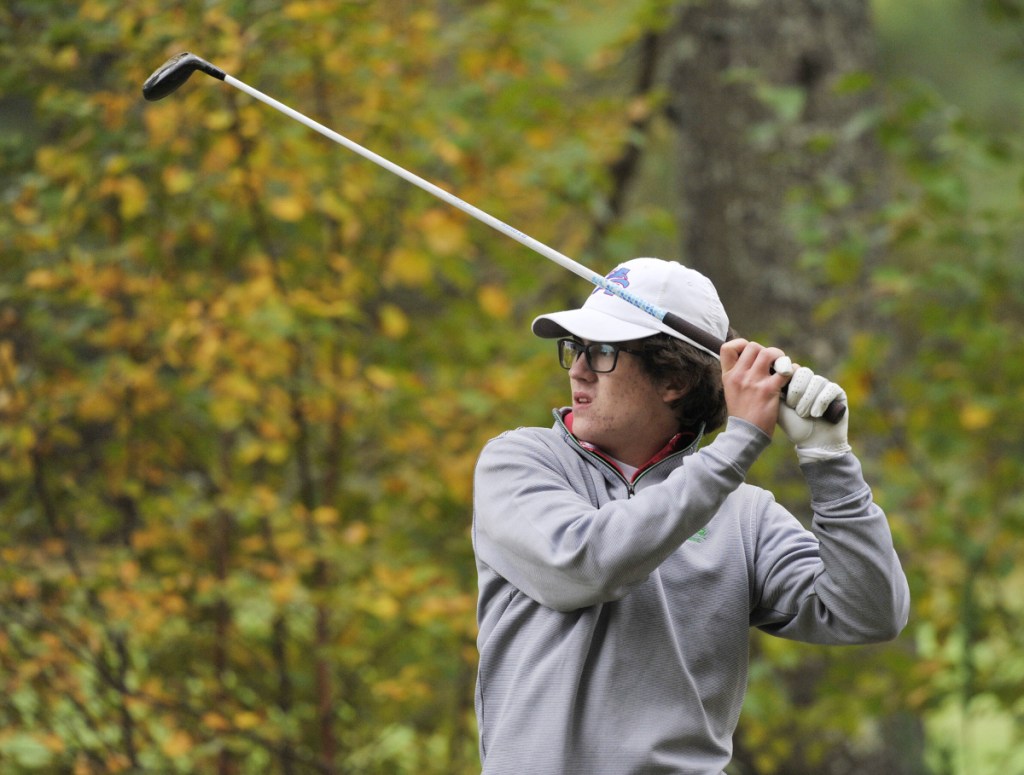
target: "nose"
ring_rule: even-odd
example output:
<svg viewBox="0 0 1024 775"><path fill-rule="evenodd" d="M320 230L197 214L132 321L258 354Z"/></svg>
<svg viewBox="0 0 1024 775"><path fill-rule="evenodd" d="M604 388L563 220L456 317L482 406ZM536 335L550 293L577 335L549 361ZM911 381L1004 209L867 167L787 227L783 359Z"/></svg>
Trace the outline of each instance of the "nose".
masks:
<svg viewBox="0 0 1024 775"><path fill-rule="evenodd" d="M581 352L576 358L568 372L571 379L583 380L592 379L594 375L587 362L585 354Z"/></svg>

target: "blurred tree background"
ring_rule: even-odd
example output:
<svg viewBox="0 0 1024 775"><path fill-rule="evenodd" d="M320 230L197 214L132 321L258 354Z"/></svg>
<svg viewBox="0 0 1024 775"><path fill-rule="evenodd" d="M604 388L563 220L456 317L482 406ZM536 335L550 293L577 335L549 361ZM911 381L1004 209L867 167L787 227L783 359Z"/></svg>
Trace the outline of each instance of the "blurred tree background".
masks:
<svg viewBox="0 0 1024 775"><path fill-rule="evenodd" d="M9 1L0 12L0 769L5 773L474 773L478 768L473 712L475 575L469 538L471 472L481 444L509 426L546 423L566 391L549 346L527 334L533 315L583 298L586 283L231 88L200 75L164 102L144 103L140 84L166 57L186 49L590 266L605 269L638 254L698 263L731 295L746 335L777 342L845 384L853 405L852 436L891 520L915 599L910 627L896 643L865 649L818 649L754 635L750 692L736 740L735 775L872 772L984 775L1024 772L1024 575L1014 567L1024 545L1024 499L1018 471L1024 445L1024 270L1021 243L1024 5L1015 0L885 0L839 3L600 1L577 9L551 0L420 1ZM750 211L720 255L697 255L718 236L700 194L721 169L697 164L725 137L757 165L752 183L733 170L726 204ZM777 443L753 474L800 510L792 452ZM824 14L819 39L792 34L798 14ZM793 42L817 53L786 71ZM694 72L706 81L707 101L684 86ZM853 20L846 36L827 25L841 12ZM746 108L739 126L714 111ZM761 299L730 277L745 270Z"/></svg>

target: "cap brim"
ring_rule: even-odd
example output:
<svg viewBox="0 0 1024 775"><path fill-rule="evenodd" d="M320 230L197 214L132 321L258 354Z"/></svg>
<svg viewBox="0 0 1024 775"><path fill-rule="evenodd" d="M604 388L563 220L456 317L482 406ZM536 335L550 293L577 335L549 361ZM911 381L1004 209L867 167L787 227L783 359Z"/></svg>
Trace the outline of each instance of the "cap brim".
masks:
<svg viewBox="0 0 1024 775"><path fill-rule="evenodd" d="M596 310L582 308L546 314L535 318L532 324L532 333L541 338L550 339L571 336L584 340L599 342L620 342L646 338L662 332L653 319L651 328L632 323Z"/></svg>

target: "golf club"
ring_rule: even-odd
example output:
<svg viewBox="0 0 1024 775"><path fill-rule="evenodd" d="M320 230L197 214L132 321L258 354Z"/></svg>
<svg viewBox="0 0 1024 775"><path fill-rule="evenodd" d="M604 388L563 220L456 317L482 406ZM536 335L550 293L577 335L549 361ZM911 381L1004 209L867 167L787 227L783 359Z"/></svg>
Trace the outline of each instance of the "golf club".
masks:
<svg viewBox="0 0 1024 775"><path fill-rule="evenodd" d="M720 352L722 341L672 312L655 306L565 255L538 241L454 195L246 84L203 59L189 52L183 52L171 58L147 78L142 87L143 96L150 101L162 99L177 90L197 70L225 82L416 186L511 238L611 294L631 304L656 318L674 330L715 354ZM823 417L830 422L839 422L847 408L837 400L828 407Z"/></svg>

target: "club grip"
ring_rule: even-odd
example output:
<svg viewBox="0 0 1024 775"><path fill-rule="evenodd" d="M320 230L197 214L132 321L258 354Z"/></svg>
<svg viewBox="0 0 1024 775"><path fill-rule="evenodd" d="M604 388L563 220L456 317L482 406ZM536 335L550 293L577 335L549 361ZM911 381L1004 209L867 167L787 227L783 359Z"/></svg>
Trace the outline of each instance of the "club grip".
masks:
<svg viewBox="0 0 1024 775"><path fill-rule="evenodd" d="M661 321L681 334L692 342L713 353L719 353L724 342L672 312L667 312ZM822 416L824 420L832 424L838 423L845 415L847 407L837 398L826 409ZM785 386L782 392L785 396Z"/></svg>
<svg viewBox="0 0 1024 775"><path fill-rule="evenodd" d="M839 399L835 399L826 409L822 416L828 423L837 424L843 418L847 410L846 405L842 403Z"/></svg>
<svg viewBox="0 0 1024 775"><path fill-rule="evenodd" d="M848 407L837 398L831 402L820 418L832 424L837 424L844 416ZM782 388L781 394L784 399L786 395L788 384Z"/></svg>

